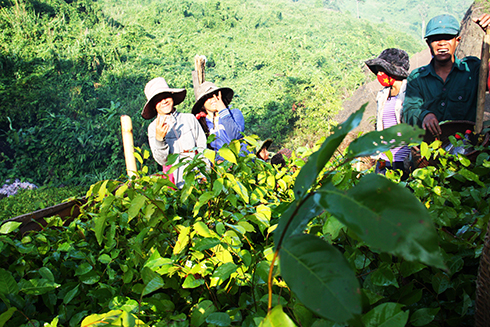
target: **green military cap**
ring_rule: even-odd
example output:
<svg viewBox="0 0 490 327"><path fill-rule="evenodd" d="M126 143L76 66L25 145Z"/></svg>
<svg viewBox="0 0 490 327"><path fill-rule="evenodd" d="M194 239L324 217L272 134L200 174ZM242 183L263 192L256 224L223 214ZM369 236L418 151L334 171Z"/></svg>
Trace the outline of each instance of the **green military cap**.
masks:
<svg viewBox="0 0 490 327"><path fill-rule="evenodd" d="M440 35L444 34L449 35L453 35L455 36L459 34L460 30L460 26L458 20L454 16L445 14L434 17L430 20L427 25L426 29L425 38L435 35Z"/></svg>

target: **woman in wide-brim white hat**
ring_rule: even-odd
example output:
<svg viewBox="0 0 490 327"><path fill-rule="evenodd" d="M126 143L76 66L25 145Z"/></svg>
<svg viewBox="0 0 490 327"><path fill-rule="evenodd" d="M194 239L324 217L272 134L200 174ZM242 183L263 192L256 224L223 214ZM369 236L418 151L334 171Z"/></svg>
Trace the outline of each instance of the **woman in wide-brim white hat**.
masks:
<svg viewBox="0 0 490 327"><path fill-rule="evenodd" d="M148 126L148 137L151 150L155 161L160 164L165 172L171 168L166 165L168 155L175 153L180 154L176 163L194 157L198 152L202 152L206 146L206 136L199 123L193 115L188 113L181 113L175 110L175 106L179 104L185 99L186 93L186 89L174 89L169 87L164 78L158 77L148 82L144 90L147 100L141 114L144 119L152 119L156 116L152 123ZM184 183L183 173L186 166L185 164L173 172L170 178L181 189Z"/></svg>
<svg viewBox="0 0 490 327"><path fill-rule="evenodd" d="M213 82L204 82L198 88L196 92L196 100L191 113L195 115L204 131L207 136L214 134L216 136L215 140L210 143L209 147L217 152L224 144L230 143L233 139L242 139L245 126L244 118L242 112L238 109L229 109L229 105L233 98L234 94L233 89L226 87L217 87Z"/></svg>

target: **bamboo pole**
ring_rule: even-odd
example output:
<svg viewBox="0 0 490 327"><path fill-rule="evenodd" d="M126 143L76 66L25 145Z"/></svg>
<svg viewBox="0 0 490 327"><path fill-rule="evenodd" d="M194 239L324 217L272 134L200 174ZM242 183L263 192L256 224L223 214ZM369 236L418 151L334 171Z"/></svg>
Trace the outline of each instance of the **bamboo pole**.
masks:
<svg viewBox="0 0 490 327"><path fill-rule="evenodd" d="M475 127L475 133L480 134L482 130L483 125L485 101L485 97L487 84L489 59L490 39L490 30L488 27L483 38L481 58L481 64L480 68L478 89L477 98L477 113Z"/></svg>
<svg viewBox="0 0 490 327"><path fill-rule="evenodd" d="M136 162L134 154L134 145L133 140L132 125L131 118L125 114L120 117L121 123L121 127L123 143L125 159L127 172L128 176L131 177L135 175L137 170L136 166Z"/></svg>

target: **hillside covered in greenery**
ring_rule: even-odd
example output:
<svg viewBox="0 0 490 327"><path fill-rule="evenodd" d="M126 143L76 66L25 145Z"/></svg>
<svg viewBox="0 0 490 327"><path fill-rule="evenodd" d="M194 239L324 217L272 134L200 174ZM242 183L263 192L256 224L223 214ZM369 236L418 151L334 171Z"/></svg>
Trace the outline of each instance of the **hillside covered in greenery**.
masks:
<svg viewBox="0 0 490 327"><path fill-rule="evenodd" d="M400 47L412 54L423 48L422 43L383 24L376 24L318 6L314 1L279 1L269 2L236 0L138 1L42 0L2 0L0 6L0 178L23 177L39 183L88 183L124 173L123 155L120 139L119 115L126 114L132 116L136 147L146 147L146 122L139 115L146 100L142 91L146 82L155 76L164 76L171 87L186 87L188 96L179 110L189 112L194 100L191 77L195 54L207 56L206 79L234 89L236 95L231 105L242 110L246 119L246 133L273 138L276 146L285 145L292 147L310 145L328 132L332 123L331 118L340 108L342 99L365 81L363 60L377 56L385 47Z"/></svg>
<svg viewBox="0 0 490 327"><path fill-rule="evenodd" d="M454 15L457 19L461 20L468 9L473 2L472 0L450 0L429 2L421 0L323 0L322 6L341 12L349 14L352 17L364 19L374 22L384 24L395 30L407 33L417 38L423 39L425 26L430 19L435 16L440 14L447 13Z"/></svg>

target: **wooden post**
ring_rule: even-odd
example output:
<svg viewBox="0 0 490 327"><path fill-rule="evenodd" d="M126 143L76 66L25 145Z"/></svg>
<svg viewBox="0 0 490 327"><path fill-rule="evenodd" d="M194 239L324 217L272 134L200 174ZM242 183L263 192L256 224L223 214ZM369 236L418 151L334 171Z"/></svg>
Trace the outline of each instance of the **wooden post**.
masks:
<svg viewBox="0 0 490 327"><path fill-rule="evenodd" d="M489 63L490 36L490 30L488 27L483 38L481 60L477 98L477 111L475 127L475 133L480 134L482 130L484 116L485 98L487 83Z"/></svg>
<svg viewBox="0 0 490 327"><path fill-rule="evenodd" d="M198 88L205 80L205 71L206 57L202 55L196 55L194 59L195 59L195 69L192 73L192 77L194 90L194 94L197 101L197 93L196 93Z"/></svg>
<svg viewBox="0 0 490 327"><path fill-rule="evenodd" d="M134 154L134 149L132 129L132 125L131 118L125 114L120 117L121 123L121 127L123 143L125 159L127 172L128 176L131 177L135 175L137 170L136 166L136 162Z"/></svg>

